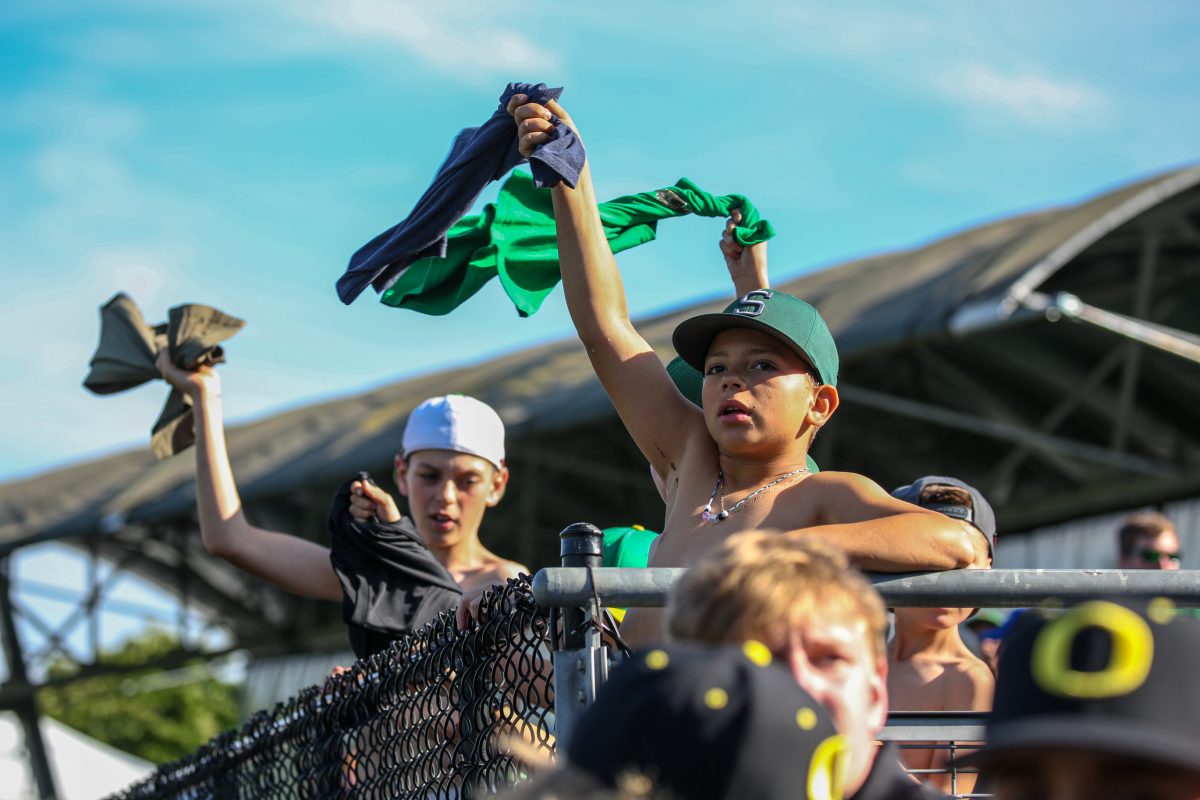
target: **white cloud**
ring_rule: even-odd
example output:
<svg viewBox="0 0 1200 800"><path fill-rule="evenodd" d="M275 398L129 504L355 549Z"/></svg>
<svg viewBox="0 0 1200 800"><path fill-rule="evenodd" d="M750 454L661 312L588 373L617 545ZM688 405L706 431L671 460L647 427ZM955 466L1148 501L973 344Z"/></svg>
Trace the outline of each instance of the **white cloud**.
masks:
<svg viewBox="0 0 1200 800"><path fill-rule="evenodd" d="M336 4L317 1L280 3L276 10L307 26L327 44L364 43L398 47L447 72L473 76L508 75L515 70L527 71L558 70L561 58L553 48L534 41L508 22L512 17L506 13L502 4L490 4L484 9L454 4L437 4L399 0L352 0Z"/></svg>
<svg viewBox="0 0 1200 800"><path fill-rule="evenodd" d="M1037 25L973 4L909 4L903 7L849 2L830 3L802 3L764 7L759 12L769 17L777 46L792 50L795 56L812 60L814 56L842 63L847 71L862 74L893 89L894 93L932 98L965 115L972 124L990 126L1018 125L1024 128L1052 132L1076 129L1081 122L1091 123L1106 113L1113 103L1102 89L1066 75L1062 57L1047 49L1034 61L1027 54L1040 40L1053 40L1052 33L1036 31ZM1052 28L1054 19L1042 19L1042 24Z"/></svg>
<svg viewBox="0 0 1200 800"><path fill-rule="evenodd" d="M514 20L529 18L529 12L501 0L484 5L440 4L409 0L266 0L252 5L230 0L208 0L164 6L140 0L117 0L117 4L139 13L139 22L119 26L114 24L61 35L58 47L71 58L107 67L143 69L163 65L195 63L240 64L320 57L332 57L355 63L371 62L396 53L409 55L447 77L473 82L517 75L559 71L563 61L557 48L531 39ZM413 84L412 72L396 70L397 82Z"/></svg>
<svg viewBox="0 0 1200 800"><path fill-rule="evenodd" d="M1082 117L1092 118L1106 110L1109 102L1103 93L1082 83L1054 77L1035 68L1025 67L1018 71L1005 73L984 63L966 62L946 71L936 85L946 96L984 111L999 112L1030 127L1056 129L1070 126Z"/></svg>

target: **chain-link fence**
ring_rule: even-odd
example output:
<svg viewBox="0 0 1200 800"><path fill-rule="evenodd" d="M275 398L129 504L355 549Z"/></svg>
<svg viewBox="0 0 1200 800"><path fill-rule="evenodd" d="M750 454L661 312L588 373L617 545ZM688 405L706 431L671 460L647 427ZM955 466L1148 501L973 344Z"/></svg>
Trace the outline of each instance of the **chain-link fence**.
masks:
<svg viewBox="0 0 1200 800"><path fill-rule="evenodd" d="M457 630L450 612L381 653L363 660L269 712L260 712L240 729L222 734L190 756L159 768L154 774L116 796L122 800L158 798L422 798L467 798L493 792L520 779L523 771L513 751L551 753L554 749L550 616L538 608L526 583L514 581L484 599L478 624L466 631Z"/></svg>
<svg viewBox="0 0 1200 800"><path fill-rule="evenodd" d="M450 613L380 654L355 665L270 712L260 712L239 730L221 735L190 757L167 765L118 796L122 800L150 798L469 798L496 791L523 778L523 763L550 758L606 680L611 652L601 635L604 605L661 606L682 569L601 569L601 533L590 525L575 525L562 532L563 568L542 569L530 584L514 581L484 599L477 625L459 632ZM1200 607L1200 573L1159 573L1110 570L994 570L874 577L875 585L891 606L1012 607L1070 602L1097 596L1124 598L1166 597L1185 607ZM984 796L971 771L955 770L950 757L983 741L985 714L948 712L893 712L880 738L906 751L936 749L927 767L912 770L923 778L939 776L945 792L962 797Z"/></svg>

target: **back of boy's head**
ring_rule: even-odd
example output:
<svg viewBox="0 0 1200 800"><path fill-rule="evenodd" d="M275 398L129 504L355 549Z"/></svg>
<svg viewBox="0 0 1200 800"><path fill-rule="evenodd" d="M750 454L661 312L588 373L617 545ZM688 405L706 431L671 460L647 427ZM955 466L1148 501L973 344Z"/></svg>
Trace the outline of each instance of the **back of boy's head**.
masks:
<svg viewBox="0 0 1200 800"><path fill-rule="evenodd" d="M939 504L948 504L961 505L973 510L973 502L970 492L960 487L941 485L928 485L921 490L919 498L919 505L926 507Z"/></svg>
<svg viewBox="0 0 1200 800"><path fill-rule="evenodd" d="M675 585L668 601L667 628L674 639L714 642L756 639L777 651L787 639L788 631L805 619L815 617L831 621L864 623L875 657L885 656L886 613L882 600L862 574L852 567L843 551L815 536L796 538L754 530L729 538L721 547L692 567Z"/></svg>
<svg viewBox="0 0 1200 800"><path fill-rule="evenodd" d="M949 517L966 522L982 533L987 543L989 554L993 556L997 531L995 513L987 499L978 489L954 477L930 475L919 478L910 484L896 488L890 493L895 497L906 502L935 511Z"/></svg>
<svg viewBox="0 0 1200 800"><path fill-rule="evenodd" d="M781 340L801 355L811 366L817 382L836 387L839 365L839 358L833 337L820 314L813 306L788 293L770 289L757 289L735 300L720 313L702 314L682 322L673 332L673 344L680 357L694 368L702 371L711 342L719 333L730 328L747 328L760 331Z"/></svg>

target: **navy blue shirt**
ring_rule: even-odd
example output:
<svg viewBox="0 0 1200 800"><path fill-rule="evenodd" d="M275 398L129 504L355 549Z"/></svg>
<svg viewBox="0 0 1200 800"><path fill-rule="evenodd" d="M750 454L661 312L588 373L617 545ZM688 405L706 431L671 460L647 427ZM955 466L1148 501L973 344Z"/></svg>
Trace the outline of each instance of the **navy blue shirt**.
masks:
<svg viewBox="0 0 1200 800"><path fill-rule="evenodd" d="M407 218L374 238L353 255L345 272L337 282L337 293L344 304L351 304L369 284L379 293L389 288L408 265L422 258L445 257L448 230L469 211L486 185L527 160L519 153L516 124L507 110L508 101L516 94L524 94L533 102L544 104L561 96L562 88L550 88L544 84L510 83L500 97L498 109L481 127L464 129L456 136L449 153L430 185ZM555 117L551 140L538 147L529 159L535 183L539 187L555 186L561 180L574 187L582 170L586 156L581 142L573 130Z"/></svg>

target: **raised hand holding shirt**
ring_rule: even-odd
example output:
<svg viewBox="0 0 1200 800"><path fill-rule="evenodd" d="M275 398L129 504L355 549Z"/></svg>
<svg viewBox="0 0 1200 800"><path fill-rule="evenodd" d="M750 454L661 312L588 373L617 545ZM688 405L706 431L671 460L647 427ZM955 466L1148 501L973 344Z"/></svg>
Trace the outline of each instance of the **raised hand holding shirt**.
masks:
<svg viewBox="0 0 1200 800"><path fill-rule="evenodd" d="M187 304L169 309L168 322L154 326L148 325L130 297L120 292L100 308L101 322L100 340L83 385L94 394L110 394L124 391L161 377L154 363L159 348L166 347L172 362L182 369L193 370L201 366L225 362L224 353L219 343L231 337L245 325L243 321L205 305ZM191 399L173 388L152 431L152 450L160 460L172 455L195 443Z"/></svg>
<svg viewBox="0 0 1200 800"><path fill-rule="evenodd" d="M444 257L447 252L447 233L469 210L487 183L501 178L525 159L518 151L517 128L506 107L513 95L524 94L532 102L544 104L561 96L562 88L549 88L544 84L510 83L500 97L498 107L489 120L479 127L463 129L456 137L449 154L429 186L407 218L367 243L352 256L346 271L337 282L337 293L344 304L351 304L369 284L379 292L389 288L412 262L428 257ZM529 159L535 182L540 187L552 187L562 180L574 188L585 161L585 151L575 132L554 117L551 140L537 148Z"/></svg>
<svg viewBox="0 0 1200 800"><path fill-rule="evenodd" d="M456 608L462 591L446 568L438 562L419 535L410 519L404 517L394 523L355 519L349 512L349 501L353 480L372 481L368 473L359 473L356 478L345 481L337 491L328 516L327 528L330 539L330 559L343 591L343 620L348 625L351 644L357 657L364 658L385 648L391 641L425 625L441 613Z"/></svg>
<svg viewBox="0 0 1200 800"><path fill-rule="evenodd" d="M421 259L411 264L381 297L383 304L439 316L450 312L497 275L521 317L534 314L560 280L557 245L551 193L536 186L535 181L522 172L515 172L504 184L495 203L486 205L480 215L463 218L449 230L445 255ZM733 233L738 242L747 246L769 240L775 233L773 226L759 215L757 208L744 195L712 195L685 177L671 187L622 197L600 204L599 213L613 254L655 240L658 220L694 213L705 217L725 217L735 208L741 208L742 222Z"/></svg>

